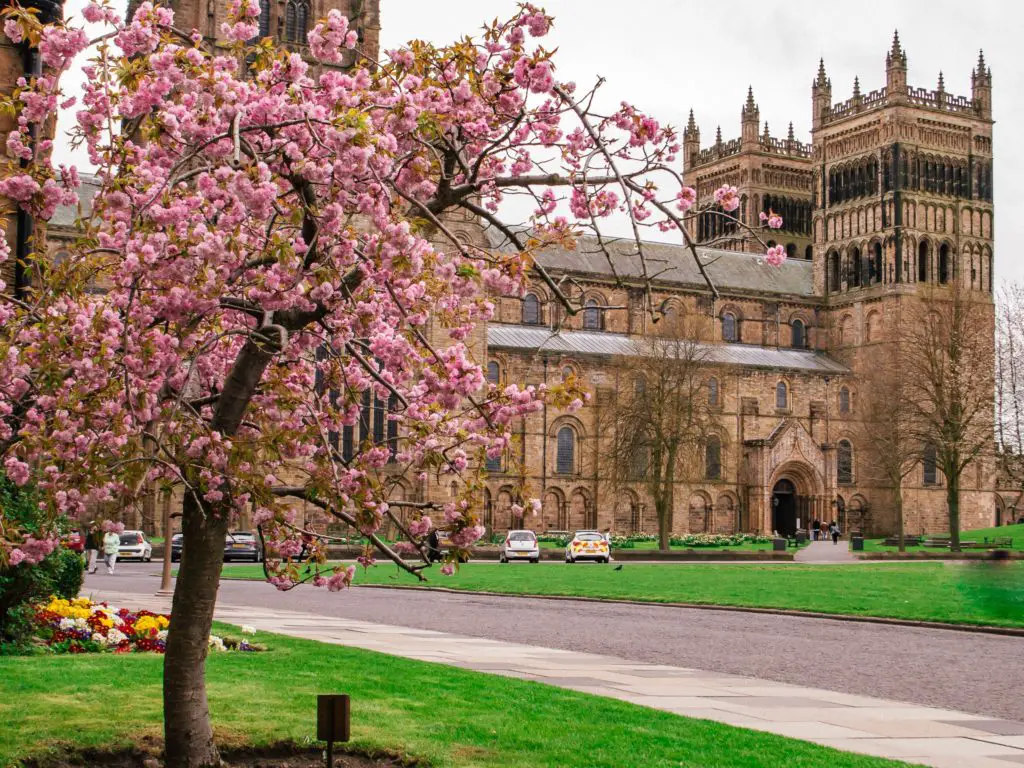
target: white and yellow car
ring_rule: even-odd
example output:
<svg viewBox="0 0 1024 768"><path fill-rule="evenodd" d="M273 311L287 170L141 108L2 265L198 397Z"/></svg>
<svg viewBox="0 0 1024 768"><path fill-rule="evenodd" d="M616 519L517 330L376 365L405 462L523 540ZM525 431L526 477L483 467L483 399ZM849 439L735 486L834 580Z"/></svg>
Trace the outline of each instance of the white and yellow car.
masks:
<svg viewBox="0 0 1024 768"><path fill-rule="evenodd" d="M597 531L577 531L571 541L567 544L565 552L565 563L573 563L585 560L590 560L602 563L608 563L610 559L610 552L609 545L603 534Z"/></svg>

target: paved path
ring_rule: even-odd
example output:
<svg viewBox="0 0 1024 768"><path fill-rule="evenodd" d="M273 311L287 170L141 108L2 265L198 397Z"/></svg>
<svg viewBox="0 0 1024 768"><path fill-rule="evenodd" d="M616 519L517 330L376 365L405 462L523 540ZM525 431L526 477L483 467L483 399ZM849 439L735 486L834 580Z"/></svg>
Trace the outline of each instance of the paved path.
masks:
<svg viewBox="0 0 1024 768"><path fill-rule="evenodd" d="M852 564L862 562L849 553L849 542L840 540L838 544L834 544L830 541L811 541L795 555L794 561L805 564Z"/></svg>
<svg viewBox="0 0 1024 768"><path fill-rule="evenodd" d="M650 664L686 667L833 690L837 692L880 697L982 715L1024 721L1024 644L1022 638L787 616L665 607L604 604L358 587L336 595L308 586L282 594L262 582L222 581L219 599L226 604L272 608L492 639L617 657ZM85 591L110 589L152 595L158 582L149 575L158 571L153 565L119 565L119 576L93 575L86 578Z"/></svg>
<svg viewBox="0 0 1024 768"><path fill-rule="evenodd" d="M627 659L462 636L426 630L245 605L237 606L218 603L217 619L279 633L544 683L665 710L684 716L706 719L809 741L834 748L942 768L1006 768L1024 763L1024 724L942 709L923 707L879 699L674 666L638 663ZM168 611L169 599L103 590L96 595L115 604Z"/></svg>

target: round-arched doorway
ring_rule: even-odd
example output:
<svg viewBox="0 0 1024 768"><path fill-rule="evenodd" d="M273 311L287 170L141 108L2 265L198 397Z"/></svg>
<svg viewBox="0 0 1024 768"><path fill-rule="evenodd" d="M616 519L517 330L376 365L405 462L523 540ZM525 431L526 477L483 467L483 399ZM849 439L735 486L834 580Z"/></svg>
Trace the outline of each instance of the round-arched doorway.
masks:
<svg viewBox="0 0 1024 768"><path fill-rule="evenodd" d="M787 478L783 478L776 483L772 492L772 530L782 536L791 537L795 535L797 528L797 490L795 484Z"/></svg>

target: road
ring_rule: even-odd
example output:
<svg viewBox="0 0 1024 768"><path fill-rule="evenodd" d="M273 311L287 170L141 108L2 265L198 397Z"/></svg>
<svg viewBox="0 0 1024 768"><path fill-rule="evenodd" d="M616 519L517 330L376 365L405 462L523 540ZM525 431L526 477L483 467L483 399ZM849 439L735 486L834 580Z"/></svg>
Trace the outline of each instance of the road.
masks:
<svg viewBox="0 0 1024 768"><path fill-rule="evenodd" d="M377 622L612 656L643 662L704 669L1024 721L1024 639L1017 637L762 614L655 606L638 606L356 587L337 595L307 585L282 594L264 583L226 580L222 582L218 601L231 605L252 605ZM88 575L83 592L93 589L154 594L159 564L118 564L118 575Z"/></svg>

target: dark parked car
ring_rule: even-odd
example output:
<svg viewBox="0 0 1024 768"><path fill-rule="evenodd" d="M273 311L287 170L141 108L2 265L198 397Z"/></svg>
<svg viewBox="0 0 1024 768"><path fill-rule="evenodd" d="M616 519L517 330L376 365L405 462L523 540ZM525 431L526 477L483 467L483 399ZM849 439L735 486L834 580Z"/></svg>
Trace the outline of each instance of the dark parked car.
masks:
<svg viewBox="0 0 1024 768"><path fill-rule="evenodd" d="M228 534L225 543L224 558L225 562L236 559L242 559L254 562L261 562L263 558L262 544L258 536L252 532L242 531L235 531Z"/></svg>
<svg viewBox="0 0 1024 768"><path fill-rule="evenodd" d="M172 562L177 562L181 559L183 540L183 535L179 533L173 536L171 540L171 558Z"/></svg>

